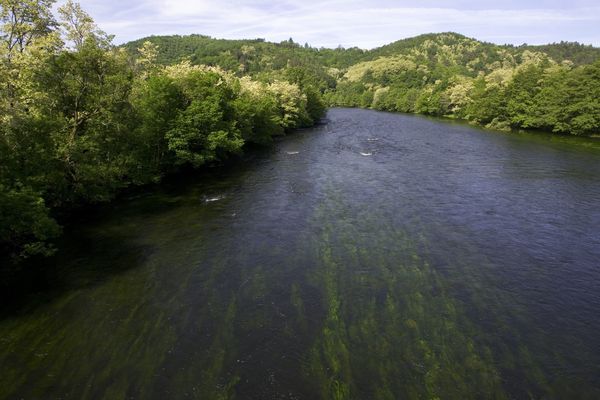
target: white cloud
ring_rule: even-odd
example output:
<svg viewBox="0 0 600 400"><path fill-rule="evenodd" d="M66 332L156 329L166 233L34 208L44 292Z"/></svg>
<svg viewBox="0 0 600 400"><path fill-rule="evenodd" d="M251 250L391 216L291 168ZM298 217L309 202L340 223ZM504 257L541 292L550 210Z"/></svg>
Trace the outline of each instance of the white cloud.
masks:
<svg viewBox="0 0 600 400"><path fill-rule="evenodd" d="M171 0L145 0L130 4L126 1L81 0L82 5L97 21L104 30L115 34L117 43L154 34L182 34L197 33L226 38L252 38L261 37L273 41L280 41L292 37L298 42L321 46L333 47L339 44L346 46L373 47L406 37L429 32L454 31L489 41L519 43L525 42L542 43L563 40L578 40L600 45L600 7L586 2L582 8L561 9L515 8L482 7L482 2L472 2L472 7L467 6L468 1L461 1L461 9L444 6L449 2L394 2L383 0L378 2L294 0L279 2L236 0L209 1ZM421 7L417 5L433 3L437 6ZM395 4L413 4L409 6L399 6ZM533 2L523 2L523 6Z"/></svg>

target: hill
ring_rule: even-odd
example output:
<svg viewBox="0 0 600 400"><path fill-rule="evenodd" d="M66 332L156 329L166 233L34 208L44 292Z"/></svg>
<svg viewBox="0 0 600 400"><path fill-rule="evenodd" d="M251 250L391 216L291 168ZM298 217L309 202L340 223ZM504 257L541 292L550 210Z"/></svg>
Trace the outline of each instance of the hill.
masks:
<svg viewBox="0 0 600 400"><path fill-rule="evenodd" d="M268 69L280 69L290 65L306 65L315 64L330 68L347 68L361 61L369 61L381 57L411 54L415 49L427 47L430 55L444 48L458 52L463 60L481 56L491 61L501 61L504 53L517 56L525 51L545 53L551 58L558 62L569 60L575 65L590 64L600 59L600 48L573 42L562 42L538 46L526 45L519 46L499 45L480 41L452 32L425 34L401 40L370 50L356 48L317 48L304 44L295 43L292 39L278 43L267 42L263 39L231 40L214 38L197 34L190 35L152 36L129 42L122 46L134 55L144 42L149 41L159 46L158 62L165 65L173 64L185 60L198 64L217 65L223 68L245 72L256 72Z"/></svg>
<svg viewBox="0 0 600 400"><path fill-rule="evenodd" d="M330 105L364 107L383 110L426 114L463 119L495 129L541 129L561 133L584 135L597 134L600 130L600 81L598 77L600 66L600 49L576 43L564 42L538 46L516 46L487 43L452 32L446 32L403 39L372 50L315 48L295 43L292 39L278 43L267 42L262 39L246 40L223 40L200 35L180 36L153 36L124 45L132 54L147 40L159 46L159 63L170 64L186 59L195 64L215 65L240 75L250 75L261 79L278 76L296 83L309 83L321 90Z"/></svg>

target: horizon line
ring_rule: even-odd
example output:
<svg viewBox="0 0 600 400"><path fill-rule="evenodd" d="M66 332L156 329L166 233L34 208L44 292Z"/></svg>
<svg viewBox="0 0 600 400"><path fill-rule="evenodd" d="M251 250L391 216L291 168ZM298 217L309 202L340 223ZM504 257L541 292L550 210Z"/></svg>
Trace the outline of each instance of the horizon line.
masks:
<svg viewBox="0 0 600 400"><path fill-rule="evenodd" d="M467 39L473 40L481 43L504 47L511 47L516 48L530 46L537 47L555 45L566 43L567 44L575 44L596 49L600 49L600 45L596 45L593 43L586 43L577 41L563 40L556 42L529 43L525 42L520 44L506 43L501 43L479 39L475 37L465 35L458 32L450 31L444 31L440 32L428 32L410 36L403 37L390 42L372 47L346 46L340 44L334 47L324 46L314 46L307 42L303 43L294 41L292 42L301 46L307 45L312 49L327 49L331 50L342 49L357 49L365 51L370 51L378 49L400 41L417 38L422 36L450 34L457 35ZM263 37L247 38L235 37L237 38L217 37L200 33L175 33L171 34L154 34L141 37L136 39L115 43L116 46L120 46L146 39L158 37L185 37L196 36L203 37L214 40L237 41L251 41L275 44L281 44L293 39L292 35L288 40L276 41L268 40Z"/></svg>

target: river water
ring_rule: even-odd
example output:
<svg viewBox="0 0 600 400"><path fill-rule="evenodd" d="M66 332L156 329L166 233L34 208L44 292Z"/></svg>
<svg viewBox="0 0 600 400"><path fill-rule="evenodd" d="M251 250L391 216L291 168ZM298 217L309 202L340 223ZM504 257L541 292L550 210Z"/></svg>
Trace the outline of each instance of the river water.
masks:
<svg viewBox="0 0 600 400"><path fill-rule="evenodd" d="M600 152L575 139L528 134L504 134L421 117L350 109L331 109L325 125L292 134L244 162L127 198L105 207L67 228L60 252L45 269L46 288L33 293L24 305L0 318L0 399L461 399L600 398Z"/></svg>

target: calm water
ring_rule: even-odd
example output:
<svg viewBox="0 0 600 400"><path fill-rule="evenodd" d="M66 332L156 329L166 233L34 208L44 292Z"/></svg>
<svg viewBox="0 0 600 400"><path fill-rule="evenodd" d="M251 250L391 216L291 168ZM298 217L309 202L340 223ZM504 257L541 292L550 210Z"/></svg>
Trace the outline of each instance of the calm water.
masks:
<svg viewBox="0 0 600 400"><path fill-rule="evenodd" d="M122 200L68 229L60 254L46 269L46 278L56 290L40 290L17 311L0 318L0 398L15 399L461 399L600 398L600 153L576 141L531 135L506 135L424 118L362 110L332 109L325 125L291 135L243 164L183 182L171 183L149 193Z"/></svg>

